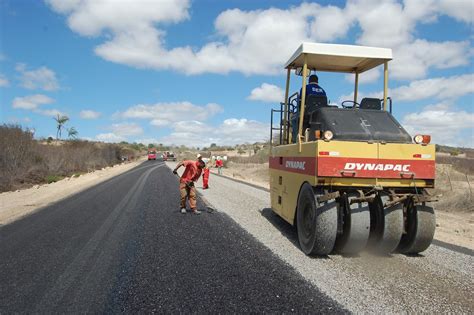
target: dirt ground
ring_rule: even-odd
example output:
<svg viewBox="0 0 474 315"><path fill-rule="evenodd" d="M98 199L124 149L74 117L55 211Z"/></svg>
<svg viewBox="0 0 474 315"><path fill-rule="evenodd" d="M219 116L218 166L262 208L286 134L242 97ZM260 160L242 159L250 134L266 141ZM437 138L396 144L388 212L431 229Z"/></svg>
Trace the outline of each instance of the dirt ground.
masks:
<svg viewBox="0 0 474 315"><path fill-rule="evenodd" d="M144 159L132 162L120 164L90 173L84 174L79 177L70 177L54 183L35 186L27 189L8 192L0 193L0 226L7 224L31 213L43 207L74 194L122 173L136 166Z"/></svg>
<svg viewBox="0 0 474 315"><path fill-rule="evenodd" d="M451 169L449 165L437 165L437 177L436 182L438 188L430 192L440 196L440 201L434 204L436 216L437 228L435 234L435 239L474 250L474 186L474 178L470 175L467 180L465 175ZM245 181L262 187L269 188L269 182L268 163L262 164L242 164L230 162L227 167L223 171L223 175ZM471 187L471 193L468 191Z"/></svg>
<svg viewBox="0 0 474 315"><path fill-rule="evenodd" d="M269 168L269 163L259 164L255 164L249 163L243 164L231 162L227 163L227 168L223 169L223 174L227 176L245 181L259 186L264 187L269 189L269 180L270 178L268 170Z"/></svg>

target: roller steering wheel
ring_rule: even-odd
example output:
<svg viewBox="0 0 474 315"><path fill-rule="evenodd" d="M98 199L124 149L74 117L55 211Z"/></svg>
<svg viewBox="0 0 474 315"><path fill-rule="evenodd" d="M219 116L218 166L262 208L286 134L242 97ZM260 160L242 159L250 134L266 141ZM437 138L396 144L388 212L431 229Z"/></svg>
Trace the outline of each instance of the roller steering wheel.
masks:
<svg viewBox="0 0 474 315"><path fill-rule="evenodd" d="M360 104L354 101L350 100L346 100L341 103L341 106L344 108L359 108L359 106ZM344 105L347 103L352 103L352 106Z"/></svg>

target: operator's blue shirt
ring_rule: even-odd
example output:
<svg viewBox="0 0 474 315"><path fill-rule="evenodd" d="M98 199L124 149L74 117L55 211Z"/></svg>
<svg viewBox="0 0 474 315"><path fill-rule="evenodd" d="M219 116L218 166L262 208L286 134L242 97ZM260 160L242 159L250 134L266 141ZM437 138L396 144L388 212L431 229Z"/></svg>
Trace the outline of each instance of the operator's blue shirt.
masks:
<svg viewBox="0 0 474 315"><path fill-rule="evenodd" d="M310 95L325 96L326 96L326 93L322 87L321 87L316 83L310 83L306 85L306 96ZM300 88L299 99L301 99L302 91Z"/></svg>

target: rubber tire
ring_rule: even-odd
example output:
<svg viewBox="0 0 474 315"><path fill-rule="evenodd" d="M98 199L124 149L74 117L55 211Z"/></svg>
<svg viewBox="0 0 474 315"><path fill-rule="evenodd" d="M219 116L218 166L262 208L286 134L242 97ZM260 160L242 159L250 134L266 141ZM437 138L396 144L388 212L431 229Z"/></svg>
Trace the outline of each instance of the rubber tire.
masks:
<svg viewBox="0 0 474 315"><path fill-rule="evenodd" d="M301 187L298 199L296 219L297 225L298 241L303 252L307 255L316 255L321 256L328 255L333 250L337 234L337 207L335 201L325 203L319 206L315 195L312 186L305 182Z"/></svg>
<svg viewBox="0 0 474 315"><path fill-rule="evenodd" d="M369 241L371 247L376 253L386 254L394 252L397 248L400 242L403 232L404 227L403 224L403 204L400 203L384 208L384 204L389 201L389 195L382 193L377 195L373 202L369 204L371 219L371 223Z"/></svg>
<svg viewBox="0 0 474 315"><path fill-rule="evenodd" d="M341 198L343 218L343 233L338 238L336 242L336 249L338 253L349 255L357 254L365 248L367 244L370 232L370 214L368 202L350 204L351 199L356 198L358 194L350 194L342 198Z"/></svg>
<svg viewBox="0 0 474 315"><path fill-rule="evenodd" d="M434 210L433 208L424 204L420 205L414 205L412 200L409 200L406 204L407 221L406 226L406 233L402 237L398 249L399 252L405 254L417 254L426 250L431 244L434 236L436 225Z"/></svg>

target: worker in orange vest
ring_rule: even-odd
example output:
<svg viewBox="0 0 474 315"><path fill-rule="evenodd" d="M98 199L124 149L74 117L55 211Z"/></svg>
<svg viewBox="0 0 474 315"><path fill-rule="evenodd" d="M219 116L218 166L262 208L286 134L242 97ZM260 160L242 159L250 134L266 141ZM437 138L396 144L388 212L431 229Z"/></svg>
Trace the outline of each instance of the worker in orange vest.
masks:
<svg viewBox="0 0 474 315"><path fill-rule="evenodd" d="M191 209L194 214L200 214L201 212L197 210L196 197L196 190L194 184L194 182L198 180L205 165L204 161L199 157L196 161L189 160L183 161L178 164L173 171L174 174L177 174L177 170L182 166L186 167L184 171L180 178L180 184L179 186L181 198L180 207L181 205L181 213L186 214L186 200L188 198Z"/></svg>
<svg viewBox="0 0 474 315"><path fill-rule="evenodd" d="M203 177L202 175L203 181L203 189L208 189L209 187L208 182L209 184L210 166L211 165L210 161L205 161L206 163L206 165L203 170Z"/></svg>

